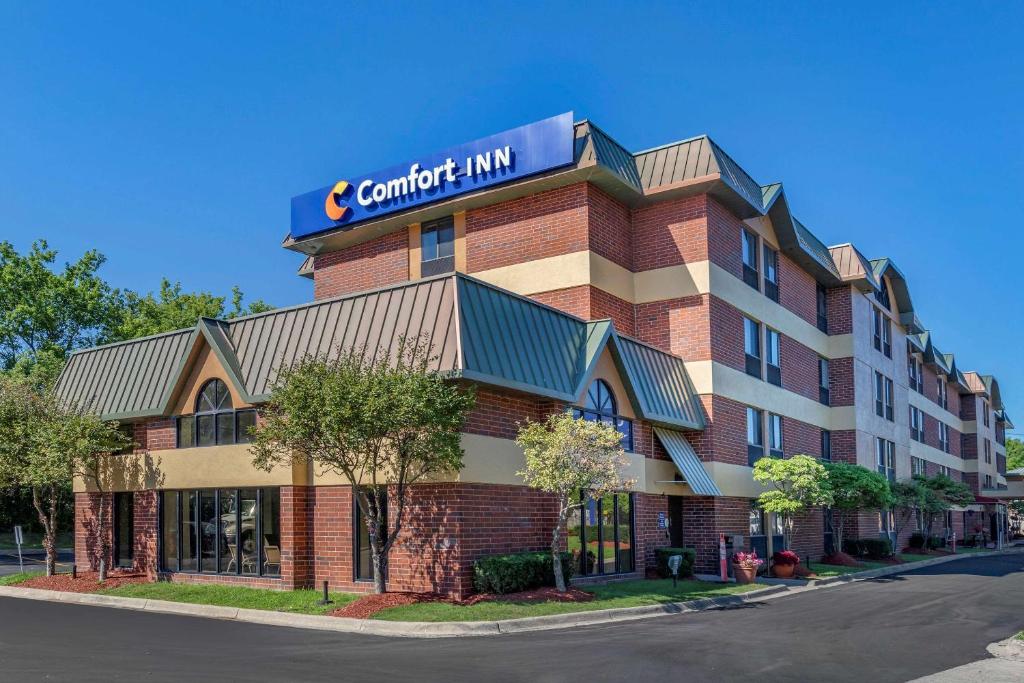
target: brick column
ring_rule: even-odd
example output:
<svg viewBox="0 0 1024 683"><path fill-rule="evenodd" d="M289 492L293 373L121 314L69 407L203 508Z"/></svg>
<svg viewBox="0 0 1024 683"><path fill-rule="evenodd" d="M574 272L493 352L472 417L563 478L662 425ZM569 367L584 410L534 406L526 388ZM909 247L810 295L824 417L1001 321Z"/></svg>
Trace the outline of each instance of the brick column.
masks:
<svg viewBox="0 0 1024 683"><path fill-rule="evenodd" d="M159 492L155 490L143 490L134 493L133 516L133 563L135 571L144 572L151 576L156 576L158 562L157 553L159 529L158 522L158 498Z"/></svg>
<svg viewBox="0 0 1024 683"><path fill-rule="evenodd" d="M313 548L312 544L313 528L311 514L314 491L313 487L297 486L281 487L280 530L281 546L281 577L283 582L293 588L311 587L313 583Z"/></svg>
<svg viewBox="0 0 1024 683"><path fill-rule="evenodd" d="M98 570L100 555L100 547L97 522L100 503L104 506L104 524L108 550L113 550L112 521L113 514L112 503L113 498L111 494L91 493L75 493L75 563L81 570ZM110 562L108 557L108 568Z"/></svg>

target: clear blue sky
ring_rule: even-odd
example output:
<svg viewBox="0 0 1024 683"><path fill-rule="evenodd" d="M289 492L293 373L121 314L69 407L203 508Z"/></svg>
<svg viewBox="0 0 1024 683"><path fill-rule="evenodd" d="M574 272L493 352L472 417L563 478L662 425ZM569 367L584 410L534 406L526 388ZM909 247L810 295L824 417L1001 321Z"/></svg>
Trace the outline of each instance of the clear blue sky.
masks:
<svg viewBox="0 0 1024 683"><path fill-rule="evenodd" d="M150 291L164 275L185 285L227 294L232 283L279 306L311 299L311 285L294 274L302 257L278 247L287 230L290 197L352 175L568 110L593 120L633 151L707 132L760 182L783 181L794 212L828 244L853 240L868 257L891 256L908 277L916 309L943 351L955 353L962 367L997 374L1012 414L1024 426L1024 367L1017 359L1023 327L1016 302L1024 240L1016 224L1024 212L1024 5L1014 3L803 5L717 3L687 4L582 3L556 10L555 3L368 3L364 4L204 3L162 12L142 3L96 7L5 2L0 8L0 235L22 248L43 236L68 259L94 246L110 258L103 273L116 286Z"/></svg>

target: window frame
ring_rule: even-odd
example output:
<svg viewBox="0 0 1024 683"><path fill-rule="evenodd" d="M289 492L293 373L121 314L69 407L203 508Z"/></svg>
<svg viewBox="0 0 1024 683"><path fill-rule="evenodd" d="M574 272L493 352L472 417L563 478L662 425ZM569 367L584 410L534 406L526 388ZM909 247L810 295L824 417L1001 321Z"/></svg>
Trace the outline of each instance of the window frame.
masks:
<svg viewBox="0 0 1024 683"><path fill-rule="evenodd" d="M215 377L205 381L196 396L192 413L174 416L175 442L175 449L210 447L252 443L247 433L244 439L240 439L240 432L239 428L240 416L251 414L253 418L253 426L257 425L258 415L257 409L253 407L243 408L234 407L229 388L224 380ZM216 384L223 386L231 407L212 410L198 410L207 387ZM199 419L213 417L213 433L214 443L199 445ZM231 442L221 441L220 423L222 419L231 419L233 435ZM182 429L186 424L191 426L191 443L183 443Z"/></svg>
<svg viewBox="0 0 1024 683"><path fill-rule="evenodd" d="M748 465L752 467L756 461L765 456L766 452L765 443L764 411L747 405L746 410L746 425L747 447ZM755 437L754 441L751 440L751 436Z"/></svg>
<svg viewBox="0 0 1024 683"><path fill-rule="evenodd" d="M760 282L760 268L759 239L757 234L745 227L741 229L741 252L742 278L744 282L756 290L759 290ZM753 259L753 264L748 262L748 252Z"/></svg>
<svg viewBox="0 0 1024 683"><path fill-rule="evenodd" d="M825 405L830 405L830 390L829 367L830 369L829 359L819 355L818 360L819 402Z"/></svg>
<svg viewBox="0 0 1024 683"><path fill-rule="evenodd" d="M454 214L423 223L420 227L420 262L421 278L455 272L455 227ZM427 258L427 248L426 241L429 235L436 235L434 243L432 258ZM450 244L450 253L441 254L442 244L446 245ZM441 240L442 233L450 233L451 237L450 242Z"/></svg>
<svg viewBox="0 0 1024 683"><path fill-rule="evenodd" d="M765 373L766 381L774 385L782 387L781 366L781 332L766 325L764 326L765 334L764 355L766 371ZM772 364L771 357L774 354L776 362ZM771 342L774 338L774 344Z"/></svg>
<svg viewBox="0 0 1024 683"><path fill-rule="evenodd" d="M604 538L603 507L603 496L594 498L586 491L580 491L577 499L580 506L580 552L579 563L576 569L581 576L613 576L623 574L631 574L637 571L636 548L635 497L631 491L614 491L607 494L612 496L613 509L612 522L613 530L612 548L615 555L615 568L613 572L605 572L604 556L608 540ZM630 568L623 570L620 543L620 528L623 523L620 519L621 507L618 500L622 495L629 501L628 526L630 531L629 548ZM595 572L587 572L587 548L588 538L587 529L597 529L597 544L598 552L594 561ZM587 522L588 500L595 500L595 523L591 524Z"/></svg>
<svg viewBox="0 0 1024 683"><path fill-rule="evenodd" d="M590 420L603 423L613 427L622 435L622 445L624 450L630 453L634 452L634 437L633 420L620 414L617 409L618 402L613 391L607 381L601 378L595 378L588 387L584 396L584 405L571 407L573 418ZM597 399L594 406L587 405L595 388ZM610 410L602 407L602 396L608 397L610 405Z"/></svg>
<svg viewBox="0 0 1024 683"><path fill-rule="evenodd" d="M767 444L769 456L775 458L780 458L784 457L784 429L782 416L774 413L767 413Z"/></svg>
<svg viewBox="0 0 1024 683"><path fill-rule="evenodd" d="M762 324L754 319L744 316L743 319L743 336L745 363L745 371L747 375L754 377L758 379L763 379L762 364L764 353L761 337ZM756 346L756 355L750 352L750 343L752 339Z"/></svg>
<svg viewBox="0 0 1024 683"><path fill-rule="evenodd" d="M820 445L821 457L822 460L832 462L831 430L822 429L820 433L821 447Z"/></svg>
<svg viewBox="0 0 1024 683"><path fill-rule="evenodd" d="M827 290L821 283L817 283L816 290L816 301L817 327L823 333L828 334L828 313Z"/></svg>
<svg viewBox="0 0 1024 683"><path fill-rule="evenodd" d="M770 247L767 243L763 243L762 252L763 274L763 283L765 296L778 303L779 301L779 284L778 280L779 260L779 255L778 251Z"/></svg>

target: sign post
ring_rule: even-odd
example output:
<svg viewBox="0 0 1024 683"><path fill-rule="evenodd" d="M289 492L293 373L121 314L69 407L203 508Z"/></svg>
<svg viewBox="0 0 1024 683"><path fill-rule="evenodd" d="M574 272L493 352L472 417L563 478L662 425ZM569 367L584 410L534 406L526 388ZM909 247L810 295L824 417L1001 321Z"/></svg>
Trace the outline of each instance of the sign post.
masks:
<svg viewBox="0 0 1024 683"><path fill-rule="evenodd" d="M719 540L720 575L721 580L724 582L728 582L727 564L726 547L725 534L721 532Z"/></svg>
<svg viewBox="0 0 1024 683"><path fill-rule="evenodd" d="M955 555L956 551L956 534L955 530L952 534L952 551Z"/></svg>
<svg viewBox="0 0 1024 683"><path fill-rule="evenodd" d="M18 549L19 563L20 572L24 572L22 553L21 547L23 542L23 535L22 528L19 524L14 527L14 539Z"/></svg>

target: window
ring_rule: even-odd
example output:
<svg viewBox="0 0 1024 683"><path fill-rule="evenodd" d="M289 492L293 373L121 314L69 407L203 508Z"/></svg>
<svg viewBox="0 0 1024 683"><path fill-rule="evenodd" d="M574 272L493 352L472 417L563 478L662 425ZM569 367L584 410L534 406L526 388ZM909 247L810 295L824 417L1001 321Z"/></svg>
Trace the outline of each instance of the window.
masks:
<svg viewBox="0 0 1024 683"><path fill-rule="evenodd" d="M831 450L831 432L828 430L821 430L821 456L822 460L831 461L832 457Z"/></svg>
<svg viewBox="0 0 1024 683"><path fill-rule="evenodd" d="M884 383L885 415L886 419L890 421L894 421L894 384L891 379L885 378Z"/></svg>
<svg viewBox="0 0 1024 683"><path fill-rule="evenodd" d="M884 280L880 281L880 288L874 292L874 296L877 302L881 304L885 309L891 311L891 303L888 288Z"/></svg>
<svg viewBox="0 0 1024 683"><path fill-rule="evenodd" d="M633 501L632 495L628 493L610 493L596 499L584 493L580 494L581 506L574 508L568 520L568 547L572 550L578 573L585 575L628 573L635 571Z"/></svg>
<svg viewBox="0 0 1024 683"><path fill-rule="evenodd" d="M828 329L827 302L827 290L819 282L816 289L817 326L820 331L827 333Z"/></svg>
<svg viewBox="0 0 1024 683"><path fill-rule="evenodd" d="M884 378L882 374L876 371L874 377L875 403L875 413L880 417L884 417Z"/></svg>
<svg viewBox="0 0 1024 683"><path fill-rule="evenodd" d="M768 414L768 421L769 451L772 457L783 457L783 440L782 417L775 414Z"/></svg>
<svg viewBox="0 0 1024 683"><path fill-rule="evenodd" d="M911 456L911 471L912 475L918 475L925 476L926 471L926 467L925 462L922 458Z"/></svg>
<svg viewBox="0 0 1024 683"><path fill-rule="evenodd" d="M615 398L608 384L604 380L598 379L593 381L588 389L583 408L573 408L574 417L600 422L613 426L622 434L622 446L625 451L633 452L633 428L632 421L618 415Z"/></svg>
<svg viewBox="0 0 1024 683"><path fill-rule="evenodd" d="M891 481L895 481L895 444L880 437L876 439L876 462L878 472L883 474Z"/></svg>
<svg viewBox="0 0 1024 683"><path fill-rule="evenodd" d="M760 324L748 318L744 318L744 338L745 360L745 369L747 374L758 378L762 378L761 368Z"/></svg>
<svg viewBox="0 0 1024 683"><path fill-rule="evenodd" d="M986 464L991 464L992 462L991 441L987 438L985 438L983 444L984 459Z"/></svg>
<svg viewBox="0 0 1024 683"><path fill-rule="evenodd" d="M749 536L760 536L764 535L764 518L763 511L756 506L756 501L751 501L751 505L749 515Z"/></svg>
<svg viewBox="0 0 1024 683"><path fill-rule="evenodd" d="M949 427L947 424L940 421L939 424L939 449L947 453L950 453L950 444Z"/></svg>
<svg viewBox="0 0 1024 683"><path fill-rule="evenodd" d="M421 228L421 275L425 277L454 271L454 218L449 216L444 218L423 224Z"/></svg>
<svg viewBox="0 0 1024 683"><path fill-rule="evenodd" d="M923 369L919 360L912 355L908 355L908 363L909 385L911 389L921 393L923 392Z"/></svg>
<svg viewBox="0 0 1024 683"><path fill-rule="evenodd" d="M951 477L951 470L949 466L943 465L939 465L939 474L947 477Z"/></svg>
<svg viewBox="0 0 1024 683"><path fill-rule="evenodd" d="M777 331L766 326L765 330L766 344L766 375L767 381L777 386L781 386L780 347L780 335Z"/></svg>
<svg viewBox="0 0 1024 683"><path fill-rule="evenodd" d="M249 489L217 489L174 491L162 491L159 500L159 553L161 570L168 572L197 572L257 576L279 576L281 567L280 530L280 488Z"/></svg>
<svg viewBox="0 0 1024 683"><path fill-rule="evenodd" d="M993 489L993 476L987 473L984 477L984 488L989 489Z"/></svg>
<svg viewBox="0 0 1024 683"><path fill-rule="evenodd" d="M749 407L746 410L748 453L748 463L751 467L759 459L764 456L764 448L762 418L762 411Z"/></svg>
<svg viewBox="0 0 1024 683"><path fill-rule="evenodd" d="M819 388L819 401L825 405L830 405L829 376L829 361L823 357L819 357L818 362Z"/></svg>
<svg viewBox="0 0 1024 683"><path fill-rule="evenodd" d="M910 406L910 435L913 440L924 443L924 431L923 414L921 410L914 406Z"/></svg>
<svg viewBox="0 0 1024 683"><path fill-rule="evenodd" d="M937 403L944 409L948 409L948 397L946 380L938 376L936 381L937 389Z"/></svg>
<svg viewBox="0 0 1024 683"><path fill-rule="evenodd" d="M758 238L754 233L746 229L742 229L741 233L742 247L742 259L743 279L747 284L756 289L759 287L758 276Z"/></svg>
<svg viewBox="0 0 1024 683"><path fill-rule="evenodd" d="M354 527L353 542L353 554L354 578L356 581L373 580L372 552L369 529L366 518L362 511L355 496L353 502L354 507L353 514ZM387 498L386 491L379 501L385 522L382 528L377 529L378 547L382 546L386 541L387 531ZM372 501L375 495L371 489L368 494Z"/></svg>
<svg viewBox="0 0 1024 683"><path fill-rule="evenodd" d="M882 351L885 356L892 359L892 326L891 321L887 316L883 316L884 318L881 329L882 333Z"/></svg>
<svg viewBox="0 0 1024 683"><path fill-rule="evenodd" d="M873 342L874 348L880 352L882 349L882 334L881 329L883 316L881 312L878 308L872 307L872 320Z"/></svg>
<svg viewBox="0 0 1024 683"><path fill-rule="evenodd" d="M982 405L983 423L986 427L990 426L989 409L989 405L987 401L982 401Z"/></svg>
<svg viewBox="0 0 1024 683"><path fill-rule="evenodd" d="M764 261L764 292L767 297L777 302L779 301L778 275L778 253L766 245L763 247Z"/></svg>
<svg viewBox="0 0 1024 683"><path fill-rule="evenodd" d="M230 393L225 383L217 378L207 382L202 388L196 401L194 415L183 415L176 418L176 448L201 447L241 443L249 443L251 439L250 429L256 425L256 411L252 409L233 410Z"/></svg>

